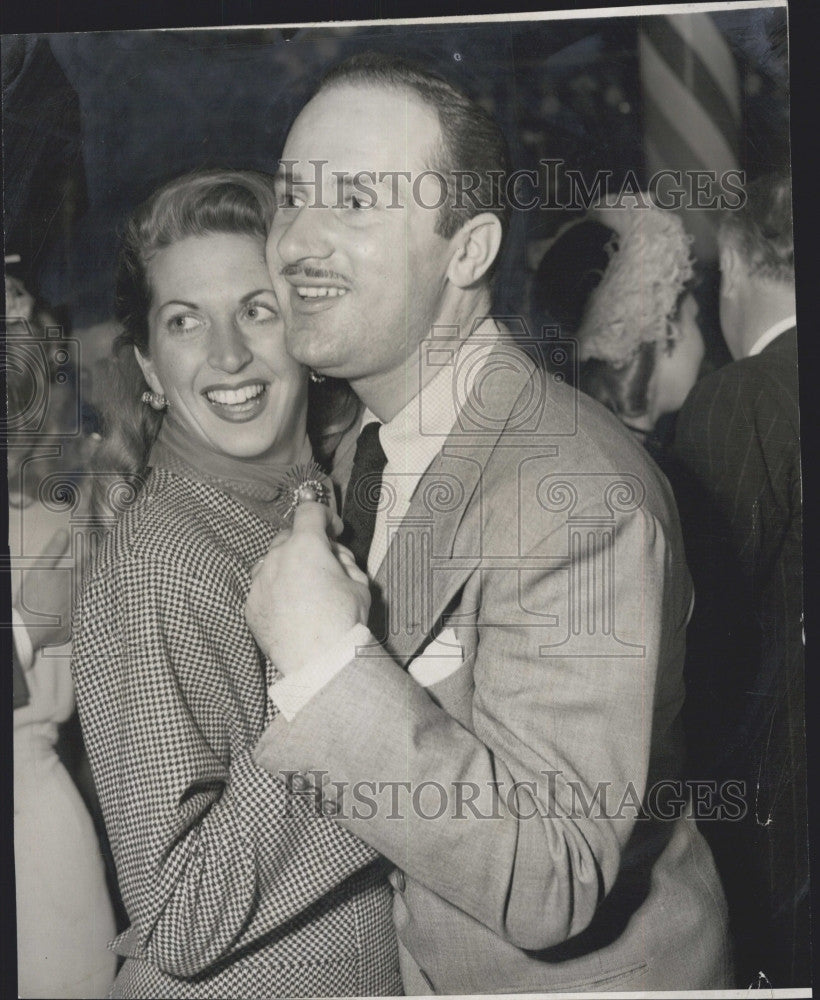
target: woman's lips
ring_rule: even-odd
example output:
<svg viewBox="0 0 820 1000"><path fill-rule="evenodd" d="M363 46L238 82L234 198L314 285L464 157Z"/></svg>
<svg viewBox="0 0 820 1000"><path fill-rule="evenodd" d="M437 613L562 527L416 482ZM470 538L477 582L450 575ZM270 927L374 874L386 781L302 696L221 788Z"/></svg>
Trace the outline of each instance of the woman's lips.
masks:
<svg viewBox="0 0 820 1000"><path fill-rule="evenodd" d="M263 410L267 402L269 386L263 382L252 382L234 388L216 387L204 390L202 394L216 415L229 422L245 422L252 419Z"/></svg>

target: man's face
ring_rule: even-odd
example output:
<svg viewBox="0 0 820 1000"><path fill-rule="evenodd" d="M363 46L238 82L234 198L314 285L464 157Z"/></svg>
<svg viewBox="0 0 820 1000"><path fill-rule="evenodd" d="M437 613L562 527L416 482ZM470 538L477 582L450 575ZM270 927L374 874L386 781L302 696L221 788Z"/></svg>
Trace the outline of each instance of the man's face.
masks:
<svg viewBox="0 0 820 1000"><path fill-rule="evenodd" d="M285 320L288 349L296 359L321 372L355 382L397 372L416 351L436 319L444 290L452 242L434 233L438 211L431 207L441 199L441 186L434 177L412 184L429 165L440 133L437 115L408 91L340 83L319 94L306 105L290 132L281 158L293 182L280 175L280 203L268 242L267 259ZM321 176L321 193L310 183ZM410 172L410 179L397 175L399 171ZM319 168L309 161L327 161Z"/></svg>

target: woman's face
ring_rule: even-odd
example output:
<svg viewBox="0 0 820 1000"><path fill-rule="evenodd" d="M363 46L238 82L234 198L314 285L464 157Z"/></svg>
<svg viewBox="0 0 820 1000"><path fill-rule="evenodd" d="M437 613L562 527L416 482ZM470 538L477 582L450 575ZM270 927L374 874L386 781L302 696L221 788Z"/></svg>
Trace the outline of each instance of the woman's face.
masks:
<svg viewBox="0 0 820 1000"><path fill-rule="evenodd" d="M677 319L670 324L673 338L669 346L660 344L656 352L655 387L655 407L658 414L678 412L697 379L705 351L705 346L698 322L698 304L692 293L687 293L682 300Z"/></svg>
<svg viewBox="0 0 820 1000"><path fill-rule="evenodd" d="M170 404L166 418L178 421L186 432L219 453L239 458L254 458L269 454L276 460L288 461L296 459L304 441L307 398L306 370L285 351L283 324L265 261L264 241L245 234L211 234L200 237L189 237L157 252L150 262L147 271L152 293L149 314L149 357L136 353L150 387L165 396Z"/></svg>

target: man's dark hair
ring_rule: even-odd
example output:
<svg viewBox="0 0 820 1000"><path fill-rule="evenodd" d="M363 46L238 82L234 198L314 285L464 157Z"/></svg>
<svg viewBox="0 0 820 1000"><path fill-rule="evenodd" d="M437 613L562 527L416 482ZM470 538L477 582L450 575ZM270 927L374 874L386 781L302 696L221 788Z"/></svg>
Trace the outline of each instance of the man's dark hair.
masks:
<svg viewBox="0 0 820 1000"><path fill-rule="evenodd" d="M501 220L503 234L508 230L509 209L504 196L504 179L509 172L509 153L504 135L493 117L475 101L439 74L403 58L380 52L365 52L353 56L332 68L322 78L316 94L341 83L410 90L438 114L442 142L432 151L430 168L443 177L447 185L448 198L439 210L435 231L448 240L465 222L484 211L490 211ZM471 185L462 183L462 193L457 193L455 171L473 174L479 182L469 195L463 190Z"/></svg>
<svg viewBox="0 0 820 1000"><path fill-rule="evenodd" d="M761 176L746 187L746 203L739 209L725 211L721 221L721 239L728 238L744 256L750 272L771 280L789 282L794 280L794 254L792 220L792 186L789 171L783 170L776 173Z"/></svg>

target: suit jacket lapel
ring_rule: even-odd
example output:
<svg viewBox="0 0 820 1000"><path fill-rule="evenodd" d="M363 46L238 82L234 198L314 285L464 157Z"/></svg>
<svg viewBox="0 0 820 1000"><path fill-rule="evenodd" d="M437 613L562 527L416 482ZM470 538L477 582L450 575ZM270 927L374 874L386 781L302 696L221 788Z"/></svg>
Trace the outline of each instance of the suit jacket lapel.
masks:
<svg viewBox="0 0 820 1000"><path fill-rule="evenodd" d="M481 516L467 538L459 538L459 529L470 506L481 503L480 481L484 470L524 387L530 382L535 367L525 355L503 338L486 359L487 371L492 371L491 387L483 383L480 395L471 394L470 405L462 410L443 447L416 486L409 509L403 519L395 525L388 523L391 539L374 581L374 598L369 625L372 633L400 664L405 665L430 638L430 632L481 558L480 534Z"/></svg>

